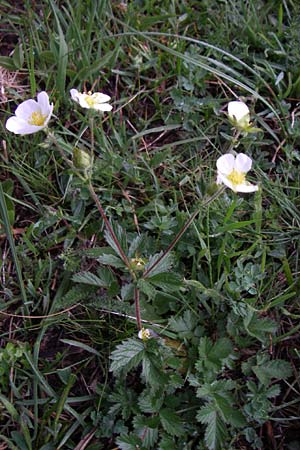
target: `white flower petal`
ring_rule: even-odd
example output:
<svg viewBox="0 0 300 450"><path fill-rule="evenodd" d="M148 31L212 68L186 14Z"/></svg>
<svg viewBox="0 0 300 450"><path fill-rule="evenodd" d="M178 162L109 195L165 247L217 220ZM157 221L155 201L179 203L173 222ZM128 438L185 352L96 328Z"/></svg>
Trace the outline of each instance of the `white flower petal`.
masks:
<svg viewBox="0 0 300 450"><path fill-rule="evenodd" d="M236 192L247 193L254 192L258 190L258 186L257 185L253 185L249 183L246 184L238 185L235 186L235 190Z"/></svg>
<svg viewBox="0 0 300 450"><path fill-rule="evenodd" d="M39 110L39 106L37 102L32 99L30 99L23 102L16 108L15 112L15 116L24 119L22 120L26 120L30 118L33 112Z"/></svg>
<svg viewBox="0 0 300 450"><path fill-rule="evenodd" d="M216 163L218 171L223 174L228 175L231 173L234 167L235 162L235 158L233 154L228 153L224 155L220 157L219 157Z"/></svg>
<svg viewBox="0 0 300 450"><path fill-rule="evenodd" d="M107 103L102 103L98 104L95 104L93 108L93 109L101 111L111 111L113 109L112 105L111 105Z"/></svg>
<svg viewBox="0 0 300 450"><path fill-rule="evenodd" d="M37 95L37 99L41 112L41 114L47 116L48 118L49 113L52 113L51 107L54 104L50 105L49 101L49 97L47 93L44 91L43 91Z"/></svg>
<svg viewBox="0 0 300 450"><path fill-rule="evenodd" d="M70 92L71 97L74 101L79 102L79 93L77 89L71 89Z"/></svg>
<svg viewBox="0 0 300 450"><path fill-rule="evenodd" d="M96 101L98 103L105 103L110 101L111 99L111 97L105 94L96 92L98 93L91 94L92 99Z"/></svg>
<svg viewBox="0 0 300 450"><path fill-rule="evenodd" d="M245 103L240 101L233 101L228 103L228 113L229 117L233 120L235 120L238 122L244 117L247 115L251 115L249 109Z"/></svg>
<svg viewBox="0 0 300 450"><path fill-rule="evenodd" d="M252 164L252 159L245 154L244 153L240 153L236 156L234 168L239 172L246 173L251 170Z"/></svg>
<svg viewBox="0 0 300 450"><path fill-rule="evenodd" d="M28 134L32 134L37 132L44 128L44 126L37 126L28 124L28 122L22 119L15 116L12 116L7 120L6 124L6 128L10 131L16 134L24 135Z"/></svg>

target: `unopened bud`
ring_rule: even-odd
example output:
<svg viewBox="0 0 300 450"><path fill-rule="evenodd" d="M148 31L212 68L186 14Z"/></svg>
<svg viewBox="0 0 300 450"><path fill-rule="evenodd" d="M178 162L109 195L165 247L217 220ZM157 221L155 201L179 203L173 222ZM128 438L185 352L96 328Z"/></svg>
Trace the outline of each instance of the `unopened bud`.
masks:
<svg viewBox="0 0 300 450"><path fill-rule="evenodd" d="M228 103L228 116L231 123L238 129L243 131L247 131L247 130L250 126L250 113L249 109L246 104L240 101L233 101Z"/></svg>
<svg viewBox="0 0 300 450"><path fill-rule="evenodd" d="M73 153L73 162L74 166L78 169L85 170L89 169L91 166L92 160L90 154L86 151L79 148L74 148Z"/></svg>
<svg viewBox="0 0 300 450"><path fill-rule="evenodd" d="M131 258L130 263L131 266L133 270L142 271L143 271L145 266L146 262L144 259L140 258Z"/></svg>

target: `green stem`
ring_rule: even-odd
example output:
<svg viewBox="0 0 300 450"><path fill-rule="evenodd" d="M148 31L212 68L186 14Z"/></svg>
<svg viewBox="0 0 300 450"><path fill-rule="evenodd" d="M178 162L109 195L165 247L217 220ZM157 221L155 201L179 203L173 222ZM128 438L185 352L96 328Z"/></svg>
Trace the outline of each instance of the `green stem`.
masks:
<svg viewBox="0 0 300 450"><path fill-rule="evenodd" d="M143 278L147 277L148 274L163 260L174 247L192 223L199 213L201 209L198 209L192 214L188 220L163 253L143 274ZM215 194L210 197L207 201L203 203L202 207L204 207L211 203L214 200L225 190L225 186L222 186Z"/></svg>

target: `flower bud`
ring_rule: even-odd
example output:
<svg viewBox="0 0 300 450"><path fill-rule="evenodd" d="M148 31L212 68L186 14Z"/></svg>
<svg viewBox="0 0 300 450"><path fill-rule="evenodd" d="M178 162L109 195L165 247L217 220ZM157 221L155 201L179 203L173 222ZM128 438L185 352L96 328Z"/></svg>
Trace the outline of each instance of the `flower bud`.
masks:
<svg viewBox="0 0 300 450"><path fill-rule="evenodd" d="M243 131L247 131L247 130L250 126L250 113L249 109L246 104L240 101L233 101L228 103L228 116L231 123L238 129Z"/></svg>
<svg viewBox="0 0 300 450"><path fill-rule="evenodd" d="M90 168L92 163L92 160L90 154L86 151L79 148L74 148L73 153L73 163L76 168L82 170L86 170Z"/></svg>
<svg viewBox="0 0 300 450"><path fill-rule="evenodd" d="M130 263L130 265L133 270L142 271L143 271L145 266L146 262L144 259L140 258L131 258Z"/></svg>

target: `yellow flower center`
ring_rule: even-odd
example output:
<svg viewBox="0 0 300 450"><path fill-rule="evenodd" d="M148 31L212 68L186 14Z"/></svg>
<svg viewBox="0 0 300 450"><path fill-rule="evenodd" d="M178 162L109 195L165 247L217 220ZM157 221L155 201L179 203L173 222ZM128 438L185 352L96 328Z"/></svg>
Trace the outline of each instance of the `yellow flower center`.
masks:
<svg viewBox="0 0 300 450"><path fill-rule="evenodd" d="M231 173L228 176L227 174L227 178L234 186L244 184L246 179L245 178L245 174L242 172L238 172L237 170L233 169Z"/></svg>
<svg viewBox="0 0 300 450"><path fill-rule="evenodd" d="M41 126L45 124L44 123L47 117L47 115L42 115L40 111L34 111L28 121L29 124L37 126Z"/></svg>
<svg viewBox="0 0 300 450"><path fill-rule="evenodd" d="M95 98L94 100L89 92L88 94L85 98L85 100L89 107L93 107L94 106L96 102L95 103Z"/></svg>

